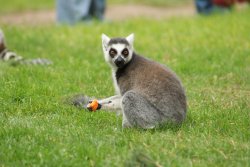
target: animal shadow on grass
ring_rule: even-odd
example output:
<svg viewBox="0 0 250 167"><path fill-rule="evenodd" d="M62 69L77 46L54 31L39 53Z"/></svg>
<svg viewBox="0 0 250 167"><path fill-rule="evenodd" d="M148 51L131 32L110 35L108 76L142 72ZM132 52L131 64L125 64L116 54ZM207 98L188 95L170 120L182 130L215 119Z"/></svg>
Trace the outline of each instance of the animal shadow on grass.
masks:
<svg viewBox="0 0 250 167"><path fill-rule="evenodd" d="M186 119L180 124L172 123L174 122L167 122L163 124L155 126L154 128L150 129L144 129L137 127L123 129L124 132L128 132L128 133L133 129L132 131L136 130L137 131L144 132L148 132L154 134L154 133L170 131L174 133L178 133L179 130L184 129L184 130L195 127L197 125L197 121L190 115L188 115Z"/></svg>
<svg viewBox="0 0 250 167"><path fill-rule="evenodd" d="M129 156L125 161L124 164L125 167L160 167L162 166L151 157L147 154L145 150L139 149L133 149Z"/></svg>
<svg viewBox="0 0 250 167"><path fill-rule="evenodd" d="M194 127L195 125L196 124L197 124L195 119L194 119L190 113L191 113L189 110L189 114L188 112L187 116L183 122L179 124L168 122L170 123L166 123L161 125L157 127L157 131L163 131L170 130L174 132L178 132L180 129L188 127Z"/></svg>
<svg viewBox="0 0 250 167"><path fill-rule="evenodd" d="M13 97L11 98L13 103L21 104L26 102L24 101L28 100L26 98L28 97L22 96L15 96L17 97Z"/></svg>

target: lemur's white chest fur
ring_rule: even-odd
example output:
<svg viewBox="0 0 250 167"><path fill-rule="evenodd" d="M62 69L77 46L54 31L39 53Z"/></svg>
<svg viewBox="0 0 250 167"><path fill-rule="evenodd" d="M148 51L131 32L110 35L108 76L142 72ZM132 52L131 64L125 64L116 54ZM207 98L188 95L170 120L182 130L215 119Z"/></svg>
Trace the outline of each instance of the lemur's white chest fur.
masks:
<svg viewBox="0 0 250 167"><path fill-rule="evenodd" d="M118 85L116 77L116 71L114 70L112 70L112 74L113 82L115 90L115 92L117 95L121 95L119 86Z"/></svg>

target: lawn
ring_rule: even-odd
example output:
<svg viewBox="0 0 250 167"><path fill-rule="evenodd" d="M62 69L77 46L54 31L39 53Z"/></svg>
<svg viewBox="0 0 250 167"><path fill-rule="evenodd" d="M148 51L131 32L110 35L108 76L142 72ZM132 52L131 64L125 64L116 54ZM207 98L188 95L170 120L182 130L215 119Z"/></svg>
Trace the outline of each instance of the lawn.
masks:
<svg viewBox="0 0 250 167"><path fill-rule="evenodd" d="M74 27L48 25L39 27L2 25L2 29L5 31L9 47L25 57L29 58L42 57L51 59L55 64L49 67L33 66L21 66L13 67L0 61L0 166L136 166L136 163L143 163L149 166L250 166L250 56L250 9L243 11L205 17L174 18L156 21L145 19L137 19L120 22L104 23L94 23L86 25L78 25ZM189 107L187 119L180 127L164 127L156 130L122 129L121 124L121 118L110 112L100 112L92 113L78 109L63 103L64 99L78 93L84 93L90 96L104 97L113 95L114 91L109 67L105 64L101 47L101 36L103 32L111 36L125 36L132 32L135 32L135 48L137 52L168 66L174 70L182 80L187 93Z"/></svg>
<svg viewBox="0 0 250 167"><path fill-rule="evenodd" d="M53 0L35 0L37 1L29 0L10 0L8 1L4 0L0 0L0 14L6 13L17 12L22 12L28 10L36 10L53 9L55 6L55 1Z"/></svg>

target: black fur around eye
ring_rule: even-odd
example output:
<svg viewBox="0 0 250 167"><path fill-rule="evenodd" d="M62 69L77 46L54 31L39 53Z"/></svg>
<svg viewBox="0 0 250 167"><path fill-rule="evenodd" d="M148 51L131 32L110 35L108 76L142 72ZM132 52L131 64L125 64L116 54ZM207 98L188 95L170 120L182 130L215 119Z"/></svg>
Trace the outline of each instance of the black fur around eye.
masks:
<svg viewBox="0 0 250 167"><path fill-rule="evenodd" d="M109 52L109 54L113 59L117 53L117 51L115 49L111 48Z"/></svg>
<svg viewBox="0 0 250 167"><path fill-rule="evenodd" d="M122 53L126 58L129 54L129 52L127 48L125 48L122 52Z"/></svg>

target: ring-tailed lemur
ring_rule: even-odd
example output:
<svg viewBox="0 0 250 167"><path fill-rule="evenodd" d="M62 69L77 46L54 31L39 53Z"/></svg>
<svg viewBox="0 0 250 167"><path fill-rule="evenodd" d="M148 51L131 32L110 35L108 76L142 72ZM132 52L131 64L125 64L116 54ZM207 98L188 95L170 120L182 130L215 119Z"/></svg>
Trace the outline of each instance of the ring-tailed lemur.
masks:
<svg viewBox="0 0 250 167"><path fill-rule="evenodd" d="M105 60L111 66L113 79L117 95L104 99L98 101L102 109L113 110L120 110L123 116L123 121L122 123L123 127L140 127L146 129L153 128L156 126L166 122L171 122L180 123L186 118L187 106L185 92L178 77L169 69L163 65L143 57L135 53L133 47L134 35L132 34L125 38L110 38L103 34L102 37L102 43ZM87 98L85 97L82 99L79 98L74 101L75 105L84 104L79 101Z"/></svg>
<svg viewBox="0 0 250 167"><path fill-rule="evenodd" d="M16 54L16 53L9 50L8 49L6 46L4 35L0 28L0 60L5 61L10 61L12 65L24 64L41 65L49 65L53 63L49 60L40 58L32 59L25 59L22 57Z"/></svg>

